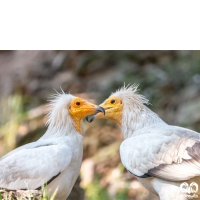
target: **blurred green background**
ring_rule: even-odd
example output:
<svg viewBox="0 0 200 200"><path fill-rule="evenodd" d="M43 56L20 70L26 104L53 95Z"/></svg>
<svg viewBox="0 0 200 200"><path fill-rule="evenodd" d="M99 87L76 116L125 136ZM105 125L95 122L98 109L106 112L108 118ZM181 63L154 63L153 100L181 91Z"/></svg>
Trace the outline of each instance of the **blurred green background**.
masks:
<svg viewBox="0 0 200 200"><path fill-rule="evenodd" d="M139 84L140 93L146 96L150 101L149 108L156 112L163 120L172 125L176 125L186 127L200 132L200 51L0 51L0 156L19 146L36 140L43 135L46 129L45 124L45 106L50 95L55 92L54 89L60 92L60 86L65 91L84 98L94 103L99 104L118 88L128 83L132 84L135 83ZM100 200L159 200L156 196L148 192L137 180L134 176L128 173L121 163L119 153L119 146L123 139L121 132L117 125L111 121L101 119L89 124L85 122L84 156L79 180L77 180L69 199Z"/></svg>

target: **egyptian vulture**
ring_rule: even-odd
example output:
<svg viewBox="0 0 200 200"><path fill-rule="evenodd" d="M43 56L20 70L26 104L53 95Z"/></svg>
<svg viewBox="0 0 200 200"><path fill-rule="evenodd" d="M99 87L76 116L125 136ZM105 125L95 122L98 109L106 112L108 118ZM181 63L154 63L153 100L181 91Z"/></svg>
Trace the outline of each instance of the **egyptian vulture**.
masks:
<svg viewBox="0 0 200 200"><path fill-rule="evenodd" d="M83 99L74 96L70 94L66 94L63 92L60 94L56 94L52 99L50 103L50 109L48 113L48 128L46 132L38 141L24 145L12 151L0 159L0 187L11 189L19 189L24 190L29 189L40 190L43 184L47 185L48 195L51 196L53 192L57 189L56 199L61 200L66 200L79 174L82 161L83 149L83 137L84 129L82 119L89 114L105 111L100 107L90 103Z"/></svg>
<svg viewBox="0 0 200 200"><path fill-rule="evenodd" d="M123 87L114 93L100 105L106 112L105 116L101 113L94 115L89 122L99 118L104 118L115 121L120 126L124 136L124 140L120 147L120 154L122 163L129 172L136 176L142 185L152 192L158 195L161 200L175 200L186 199L195 195L200 197L200 193L198 191L198 184L200 187L200 136L197 132L183 128L169 125L166 123L156 114L147 107L148 101L145 97L137 93L137 85L131 85L133 86Z"/></svg>

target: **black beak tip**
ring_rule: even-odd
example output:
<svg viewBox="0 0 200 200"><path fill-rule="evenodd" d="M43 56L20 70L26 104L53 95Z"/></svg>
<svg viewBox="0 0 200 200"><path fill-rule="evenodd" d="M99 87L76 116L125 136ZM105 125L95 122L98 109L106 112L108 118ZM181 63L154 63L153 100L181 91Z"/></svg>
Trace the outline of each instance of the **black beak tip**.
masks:
<svg viewBox="0 0 200 200"><path fill-rule="evenodd" d="M88 116L86 116L86 120L90 123Z"/></svg>
<svg viewBox="0 0 200 200"><path fill-rule="evenodd" d="M105 116L105 109L103 107L99 106L95 109L95 110L99 112L103 112Z"/></svg>
<svg viewBox="0 0 200 200"><path fill-rule="evenodd" d="M90 119L90 123L94 120L95 116L94 116Z"/></svg>

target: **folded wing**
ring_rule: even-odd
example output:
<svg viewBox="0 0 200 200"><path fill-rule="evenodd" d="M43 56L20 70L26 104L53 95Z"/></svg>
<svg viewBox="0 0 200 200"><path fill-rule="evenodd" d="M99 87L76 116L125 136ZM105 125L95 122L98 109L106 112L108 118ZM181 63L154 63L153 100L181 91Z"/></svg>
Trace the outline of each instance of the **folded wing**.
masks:
<svg viewBox="0 0 200 200"><path fill-rule="evenodd" d="M190 130L178 127L168 126L163 127L154 127L146 130L148 133L143 132L142 134L138 134L137 136L126 139L122 144L120 148L120 153L123 165L133 174L139 177L143 177L143 178L151 176L161 178L166 180L175 181L181 181L188 180L196 176L200 176L200 142L198 133L194 132Z"/></svg>
<svg viewBox="0 0 200 200"><path fill-rule="evenodd" d="M36 145L32 145L33 143L29 145L25 145L24 148L20 148L8 154L4 157L0 159L0 187L12 189L40 189L42 184L49 183L63 172L67 167L70 163L72 158L72 153L69 147L65 145L49 144L45 142L44 144Z"/></svg>

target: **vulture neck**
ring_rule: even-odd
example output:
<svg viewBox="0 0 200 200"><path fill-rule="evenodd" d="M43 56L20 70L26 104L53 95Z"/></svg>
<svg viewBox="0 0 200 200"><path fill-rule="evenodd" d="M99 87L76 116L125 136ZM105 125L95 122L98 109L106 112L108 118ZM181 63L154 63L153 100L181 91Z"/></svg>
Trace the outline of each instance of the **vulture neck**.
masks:
<svg viewBox="0 0 200 200"><path fill-rule="evenodd" d="M67 122L65 123L60 122L60 125L59 123L55 125L56 124L50 123L48 128L46 132L40 139L45 139L62 138L66 137L66 136L75 138L78 137L82 136L83 138L84 132L84 127L82 119L80 123L81 127L80 132L78 132L73 121L69 118Z"/></svg>
<svg viewBox="0 0 200 200"><path fill-rule="evenodd" d="M122 123L121 128L125 139L126 139L134 135L136 131L145 127L151 126L156 124L157 125L167 125L159 116L144 105L140 108L142 109L135 109L131 111L130 110L124 113L123 112Z"/></svg>

